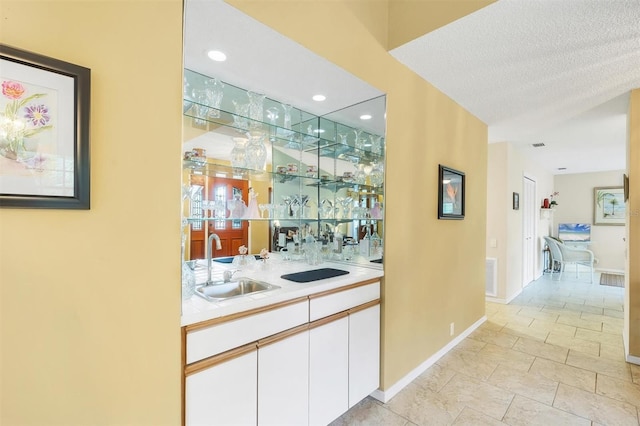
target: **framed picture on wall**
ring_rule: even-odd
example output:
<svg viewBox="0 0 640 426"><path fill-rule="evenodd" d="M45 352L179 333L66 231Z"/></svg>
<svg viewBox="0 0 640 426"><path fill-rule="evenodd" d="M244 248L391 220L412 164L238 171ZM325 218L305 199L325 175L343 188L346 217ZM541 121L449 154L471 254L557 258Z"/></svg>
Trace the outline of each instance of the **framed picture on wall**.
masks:
<svg viewBox="0 0 640 426"><path fill-rule="evenodd" d="M625 224L626 212L626 206L623 186L617 187L598 187L594 188L594 225L605 225L622 226Z"/></svg>
<svg viewBox="0 0 640 426"><path fill-rule="evenodd" d="M512 199L512 206L513 210L519 210L519 193L515 192L513 192Z"/></svg>
<svg viewBox="0 0 640 426"><path fill-rule="evenodd" d="M439 164L439 178L438 201L438 219L464 219L465 211L465 173Z"/></svg>
<svg viewBox="0 0 640 426"><path fill-rule="evenodd" d="M0 44L0 80L2 91L0 98L0 197L0 207L62 209L90 209L89 133L90 70L81 66Z"/></svg>

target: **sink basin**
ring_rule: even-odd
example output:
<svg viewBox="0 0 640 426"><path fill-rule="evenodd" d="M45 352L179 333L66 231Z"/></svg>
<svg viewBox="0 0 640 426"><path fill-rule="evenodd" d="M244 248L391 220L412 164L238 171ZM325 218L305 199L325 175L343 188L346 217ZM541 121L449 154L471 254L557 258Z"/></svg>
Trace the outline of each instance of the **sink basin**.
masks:
<svg viewBox="0 0 640 426"><path fill-rule="evenodd" d="M280 287L268 283L255 280L248 278L239 278L229 282L215 282L209 285L203 285L196 287L196 294L210 301L220 301L252 294L263 292L280 288Z"/></svg>

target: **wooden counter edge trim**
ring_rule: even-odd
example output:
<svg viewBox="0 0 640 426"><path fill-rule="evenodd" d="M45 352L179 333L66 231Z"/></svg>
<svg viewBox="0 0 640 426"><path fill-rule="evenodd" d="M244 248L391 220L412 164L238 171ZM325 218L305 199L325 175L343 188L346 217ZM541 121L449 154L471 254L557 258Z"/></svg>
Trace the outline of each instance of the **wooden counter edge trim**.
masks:
<svg viewBox="0 0 640 426"><path fill-rule="evenodd" d="M251 352L257 350L257 346L256 342L252 342L252 343L239 347L230 350L193 363L185 366L184 369L184 374L185 378L192 374L199 372L219 364L233 359Z"/></svg>
<svg viewBox="0 0 640 426"><path fill-rule="evenodd" d="M337 293L359 287L375 283L380 281L380 277L375 278L363 281L348 285L317 293L314 293L308 296L309 299L312 299L329 295Z"/></svg>
<svg viewBox="0 0 640 426"><path fill-rule="evenodd" d="M292 336L308 331L309 327L308 322L299 326L283 331L271 336L258 340L257 344L258 348L261 348L280 341Z"/></svg>
<svg viewBox="0 0 640 426"><path fill-rule="evenodd" d="M348 316L350 311L346 310L341 312L340 312L314 321L309 323L309 330L322 326L329 323L343 318Z"/></svg>
<svg viewBox="0 0 640 426"><path fill-rule="evenodd" d="M187 333L205 328L222 323L261 313L302 302L306 302L308 300L308 296L304 296L280 302L235 313L216 318L211 319L184 326Z"/></svg>
<svg viewBox="0 0 640 426"><path fill-rule="evenodd" d="M352 314L369 308L379 304L381 303L380 299L377 299L349 309L347 313Z"/></svg>

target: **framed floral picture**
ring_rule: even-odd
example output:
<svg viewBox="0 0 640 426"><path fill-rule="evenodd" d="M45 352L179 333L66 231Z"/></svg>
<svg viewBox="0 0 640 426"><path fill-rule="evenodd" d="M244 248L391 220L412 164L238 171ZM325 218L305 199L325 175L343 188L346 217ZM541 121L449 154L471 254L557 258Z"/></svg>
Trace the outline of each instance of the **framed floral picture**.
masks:
<svg viewBox="0 0 640 426"><path fill-rule="evenodd" d="M438 219L464 219L465 211L465 173L439 164L439 178L438 201Z"/></svg>
<svg viewBox="0 0 640 426"><path fill-rule="evenodd" d="M608 225L621 226L625 225L626 217L626 206L624 194L624 187L598 187L594 188L594 225Z"/></svg>
<svg viewBox="0 0 640 426"><path fill-rule="evenodd" d="M89 122L90 90L90 70L81 66L0 44L0 81L2 93L0 97L0 207L23 208L79 209L90 209Z"/></svg>

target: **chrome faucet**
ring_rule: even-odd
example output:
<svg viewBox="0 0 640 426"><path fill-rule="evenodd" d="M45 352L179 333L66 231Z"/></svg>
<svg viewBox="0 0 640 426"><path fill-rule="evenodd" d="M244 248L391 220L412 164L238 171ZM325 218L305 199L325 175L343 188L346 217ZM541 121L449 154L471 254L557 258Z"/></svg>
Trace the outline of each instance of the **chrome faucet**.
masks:
<svg viewBox="0 0 640 426"><path fill-rule="evenodd" d="M220 239L218 235L213 233L208 237L207 264L207 280L205 285L208 285L212 283L211 275L211 271L213 252L213 240L216 239L216 249L221 250L222 248Z"/></svg>

